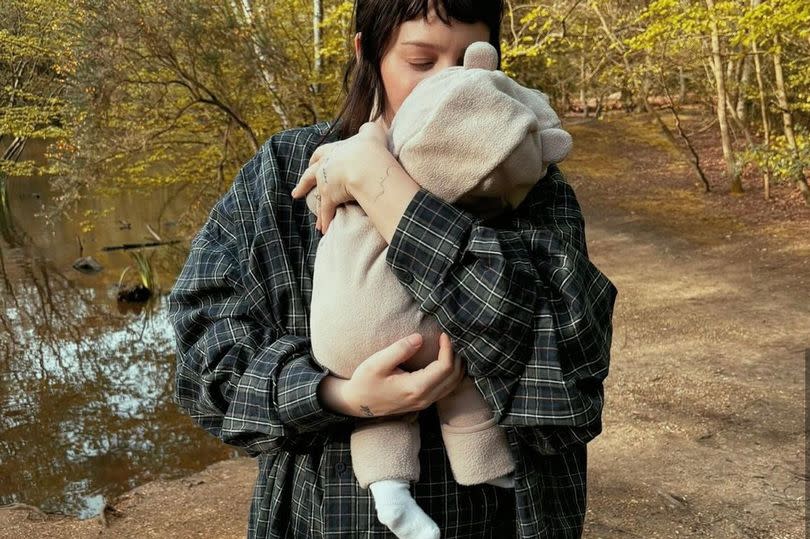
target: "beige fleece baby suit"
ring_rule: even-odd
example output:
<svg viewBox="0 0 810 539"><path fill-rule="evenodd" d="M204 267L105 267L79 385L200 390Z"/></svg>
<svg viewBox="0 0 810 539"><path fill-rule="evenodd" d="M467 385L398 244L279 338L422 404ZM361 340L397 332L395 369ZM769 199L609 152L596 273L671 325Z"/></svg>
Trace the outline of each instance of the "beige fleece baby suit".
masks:
<svg viewBox="0 0 810 539"><path fill-rule="evenodd" d="M389 149L415 181L433 194L483 218L517 206L546 171L548 163L562 160L571 149L571 141L543 93L520 85L497 69L497 50L485 41L468 46L463 66L451 67L421 81L399 108L388 132ZM423 334L423 345L402 369L417 370L437 359L440 327L430 314L422 311L386 264L387 245L358 203L339 206L327 233L319 240L314 269L311 311L311 341L314 358L336 376L349 379L360 362L397 340L415 331ZM504 433L471 379L467 375L453 393L436 402L443 439L455 479L461 486L482 483L511 472L515 468ZM351 434L352 465L360 486L365 489L372 482L394 478L418 481L420 473L418 454L420 446L417 412L404 415L363 420ZM306 195L309 209L317 214L316 188Z"/></svg>

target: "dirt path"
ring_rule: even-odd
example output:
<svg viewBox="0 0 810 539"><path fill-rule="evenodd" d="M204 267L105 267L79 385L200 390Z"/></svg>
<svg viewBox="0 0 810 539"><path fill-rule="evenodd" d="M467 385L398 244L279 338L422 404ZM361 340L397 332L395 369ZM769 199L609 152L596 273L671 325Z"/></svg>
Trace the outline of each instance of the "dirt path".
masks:
<svg viewBox="0 0 810 539"><path fill-rule="evenodd" d="M605 431L590 445L587 538L711 537L716 538L803 538L806 474L804 455L805 359L810 343L810 217L787 225L756 215L736 217L721 193L703 195L695 189L686 167L676 159L653 128L638 119L571 125L577 149L564 167L585 211L590 256L618 287L612 366L606 385ZM106 529L97 521L74 521L23 510L0 509L0 537L244 537L248 501L256 467L250 458L218 463L202 473L178 481L150 483L131 492L116 503L117 516L108 513Z"/></svg>
<svg viewBox="0 0 810 539"><path fill-rule="evenodd" d="M572 182L584 208L590 255L618 287L612 366L607 382L604 433L590 445L588 537L622 538L641 537L804 538L805 472L804 447L805 357L810 345L810 215L792 227L773 222L752 227L744 219L761 220L755 215L737 219L720 203L725 194L703 195L695 189L686 167L654 150L663 144L655 130L633 120L572 126L575 141L589 141L587 148L596 155L617 157L596 162L580 150L567 165Z"/></svg>

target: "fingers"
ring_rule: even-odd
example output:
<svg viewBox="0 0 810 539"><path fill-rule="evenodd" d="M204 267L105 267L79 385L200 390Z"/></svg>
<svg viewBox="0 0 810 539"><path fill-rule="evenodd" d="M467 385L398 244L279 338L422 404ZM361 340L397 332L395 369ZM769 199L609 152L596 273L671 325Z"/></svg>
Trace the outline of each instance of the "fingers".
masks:
<svg viewBox="0 0 810 539"><path fill-rule="evenodd" d="M450 381L447 385L446 391L438 398L441 398L454 391L467 375L464 360L459 357L456 357L456 364L457 366Z"/></svg>
<svg viewBox="0 0 810 539"><path fill-rule="evenodd" d="M451 385L454 387L459 383L466 374L465 362L461 357L453 353L454 363L454 367L453 372L450 378L451 380ZM449 336L448 341L449 343Z"/></svg>
<svg viewBox="0 0 810 539"><path fill-rule="evenodd" d="M335 143L326 143L317 147L312 154L309 160L310 167L312 165L322 158L323 154Z"/></svg>
<svg viewBox="0 0 810 539"><path fill-rule="evenodd" d="M324 144L315 149L310 157L308 166L305 170L292 192L294 199L306 193L317 184L317 180L315 176L319 166L319 162L326 152L331 151L332 147L336 142Z"/></svg>
<svg viewBox="0 0 810 539"><path fill-rule="evenodd" d="M322 196L318 198L318 210L316 216L316 222L315 226L317 230L323 234L324 233L323 226L324 222L323 221L323 198Z"/></svg>
<svg viewBox="0 0 810 539"><path fill-rule="evenodd" d="M446 376L450 373L455 365L455 356L449 336L445 332L441 332L439 339L439 352L436 364L438 369Z"/></svg>
<svg viewBox="0 0 810 539"><path fill-rule="evenodd" d="M321 222L323 229L323 233L328 232L328 228L336 213L336 207L330 205L326 206L322 206L321 210L320 215L322 215Z"/></svg>
<svg viewBox="0 0 810 539"><path fill-rule="evenodd" d="M439 358L435 364L440 364L440 368L437 369L437 379L438 383L435 386L432 397L433 401L438 400L455 390L457 386L465 376L464 362L461 357L455 354L452 349L452 343L446 333L440 334L440 347ZM446 360L450 359L450 368L448 371ZM445 361L443 365L440 362Z"/></svg>
<svg viewBox="0 0 810 539"><path fill-rule="evenodd" d="M317 185L317 181L315 176L315 172L317 169L317 163L307 168L302 175L291 193L294 199L304 195Z"/></svg>
<svg viewBox="0 0 810 539"><path fill-rule="evenodd" d="M399 340L373 355L369 358L373 363L372 367L376 372L383 373L388 373L393 370L399 365L411 357L422 346L422 336L418 333L414 333ZM409 341L410 337L414 337L414 342Z"/></svg>
<svg viewBox="0 0 810 539"><path fill-rule="evenodd" d="M320 213L320 202L321 198L319 193L319 189L316 187L308 192L305 198L308 209L317 217Z"/></svg>
<svg viewBox="0 0 810 539"><path fill-rule="evenodd" d="M442 398L453 391L465 375L463 360L453 353L451 340L443 331L439 337L440 350L437 359L422 369L413 373L415 377L415 384L417 389L414 393L414 399L420 402L423 408Z"/></svg>

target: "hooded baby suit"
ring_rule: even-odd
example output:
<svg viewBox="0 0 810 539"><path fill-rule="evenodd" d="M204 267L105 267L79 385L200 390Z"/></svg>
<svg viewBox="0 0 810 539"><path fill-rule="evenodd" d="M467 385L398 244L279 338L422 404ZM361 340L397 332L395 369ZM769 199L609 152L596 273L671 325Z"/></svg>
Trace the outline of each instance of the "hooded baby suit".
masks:
<svg viewBox="0 0 810 539"><path fill-rule="evenodd" d="M388 148L414 180L433 194L479 217L491 217L518 205L545 174L548 163L562 161L571 149L571 139L543 93L521 86L498 69L496 48L486 42L477 42L467 47L463 66L450 67L419 82L399 108L388 132ZM319 240L314 267L311 313L311 342L314 358L338 377L349 379L360 362L406 335L416 332L423 334L422 347L401 368L416 371L437 359L440 327L431 314L422 310L386 264L387 244L358 203L339 205L328 232ZM504 431L496 424L490 408L467 375L453 393L436 402L443 440L455 479L461 486L482 483L513 472L514 466ZM402 415L362 420L351 434L352 467L362 489L382 479L420 479L418 411ZM306 198L309 209L317 214L316 188Z"/></svg>

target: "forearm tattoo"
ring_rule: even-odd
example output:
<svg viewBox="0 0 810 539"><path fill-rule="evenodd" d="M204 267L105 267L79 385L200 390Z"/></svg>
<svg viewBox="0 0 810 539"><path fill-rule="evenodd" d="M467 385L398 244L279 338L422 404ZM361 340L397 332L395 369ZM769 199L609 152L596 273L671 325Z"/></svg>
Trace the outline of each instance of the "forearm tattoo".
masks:
<svg viewBox="0 0 810 539"><path fill-rule="evenodd" d="M389 165L386 171L386 172L385 176L381 177L378 183L380 187L380 192L374 199L375 202L383 193L384 195L384 187L383 185L385 181L389 176L390 175L390 171L393 165Z"/></svg>
<svg viewBox="0 0 810 539"><path fill-rule="evenodd" d="M373 413L368 406L364 405L360 406L362 412L368 417L374 417Z"/></svg>

